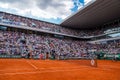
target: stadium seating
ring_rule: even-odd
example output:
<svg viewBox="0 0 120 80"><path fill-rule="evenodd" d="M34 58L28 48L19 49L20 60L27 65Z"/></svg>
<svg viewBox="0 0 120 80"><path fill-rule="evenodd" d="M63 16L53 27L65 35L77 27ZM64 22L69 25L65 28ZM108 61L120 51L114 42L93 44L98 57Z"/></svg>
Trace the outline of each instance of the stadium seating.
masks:
<svg viewBox="0 0 120 80"><path fill-rule="evenodd" d="M8 24L15 25L23 26L26 27L24 26L40 29L50 31L59 33L71 35L83 37L92 36L103 34L103 31L99 30L96 30L96 29L92 32L89 30L83 30L85 31L70 29L71 28L66 28L58 25L45 22L29 18L24 17L11 14L7 13L0 13L0 22Z"/></svg>
<svg viewBox="0 0 120 80"><path fill-rule="evenodd" d="M25 56L29 53L29 46L31 46L33 51L32 54L33 55L36 57L38 57L40 54L49 52L50 54L54 50L56 54L55 55L74 56L72 57L76 56L80 56L80 53L84 53L87 51L83 50L87 46L86 42L82 41L80 42L75 40L69 39L70 40L66 39L62 39L54 38L49 36L45 36L33 34L27 34L19 32L4 31L0 31L0 40L1 45L0 45L1 47L0 52L1 50L0 54L3 55L20 55L24 57ZM86 46L83 46L84 45Z"/></svg>
<svg viewBox="0 0 120 80"><path fill-rule="evenodd" d="M26 58L28 58L25 56L29 54L27 53L30 53L30 49L32 49L32 54L31 52L32 57L36 58L42 58L40 57L42 54L43 58L41 59L45 59L46 57L46 53L49 53L49 57L51 57L52 53L54 53L55 58L69 58L80 57L78 58L85 57L89 52L87 51L92 50L94 50L95 49L97 53L101 52L109 54L119 54L120 52L120 40L114 40L110 42L103 43L97 44L91 44L86 41L73 40L72 38L68 39L61 39L49 36L46 36L34 34L29 34L23 33L19 31L18 32L10 31L6 31L0 30L0 57L6 57L19 58L20 56ZM93 36L93 37L98 35L107 34L104 32L108 32L107 30L112 28L107 28L111 26L110 24L108 27L108 25L103 29L97 29L93 31L89 30L75 30L62 27L58 25L45 22L29 18L24 17L11 14L7 13L1 13L0 11L0 23L2 23L19 26L19 25L25 27L30 27L44 30L49 31L66 34L78 36L83 37L88 37ZM116 26L115 27L120 25L120 22L119 24L115 25L117 24L111 25L114 26ZM108 38L110 37L105 37Z"/></svg>

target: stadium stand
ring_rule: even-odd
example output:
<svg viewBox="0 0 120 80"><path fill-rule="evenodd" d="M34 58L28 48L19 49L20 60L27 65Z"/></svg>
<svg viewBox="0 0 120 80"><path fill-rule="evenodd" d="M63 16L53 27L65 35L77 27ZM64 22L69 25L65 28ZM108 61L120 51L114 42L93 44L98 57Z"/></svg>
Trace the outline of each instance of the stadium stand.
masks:
<svg viewBox="0 0 120 80"><path fill-rule="evenodd" d="M59 56L70 57L81 57L83 55L87 54L87 46L90 45L83 41L80 42L76 40L68 39L62 39L54 38L49 36L45 36L33 34L27 34L20 32L3 31L0 31L0 35L1 47L0 54L3 55L7 55L11 56L14 55L18 55L22 57L26 57L30 52L30 48L29 48L31 45L32 49L32 56L37 57L35 58L40 58L40 55L43 54L45 58L46 54L47 53L51 53L52 56L52 52L53 53L56 53L54 54L53 55L55 55L55 57Z"/></svg>
<svg viewBox="0 0 120 80"><path fill-rule="evenodd" d="M116 20L111 22L112 23L107 23L102 26L100 26L102 27L98 29L98 28L93 29L93 31L89 30L77 30L63 27L56 24L52 24L50 23L37 20L29 18L16 15L15 15L8 13L0 12L0 22L3 23L11 25L14 25L26 27L36 28L42 30L49 31L53 32L60 33L68 35L76 36L84 38L83 37L87 38L86 37L88 38L95 37L103 35L108 34L107 31L108 28L111 28L120 26L120 20Z"/></svg>
<svg viewBox="0 0 120 80"><path fill-rule="evenodd" d="M3 12L0 13L1 19L0 18L1 23L2 23L14 25L17 25L26 27L30 27L44 30L49 31L60 33L72 35L81 37L85 37L98 35L104 33L102 31L98 30L94 30L94 32L89 31L91 30L88 30L84 31L86 30L83 31L71 29L67 28L54 24L49 23L36 20L29 18L24 17L11 14L7 13L1 13Z"/></svg>
<svg viewBox="0 0 120 80"><path fill-rule="evenodd" d="M120 20L119 19L111 22L113 23L107 23L103 25L102 26L101 28L97 28L92 30L78 30L70 29L60 26L59 25L41 21L29 18L16 15L8 13L2 12L0 12L0 25L1 23L0 29L1 27L0 36L0 45L1 47L0 52L1 56L0 57L11 57L22 58L20 57L28 58L28 55L33 58L37 58L37 59L41 58L42 59L50 58L62 59L75 58L88 58L88 56L90 52L95 52L98 57L100 53L106 53L103 55L101 55L101 58L106 58L106 55L113 54L119 55L119 50L120 52L119 46L120 48L120 43L119 39L113 41L109 35L114 33L118 33L120 29L119 28L120 24ZM111 40L105 41L102 42L102 39L111 39ZM93 42L90 42L85 40L86 38L90 40L93 40ZM76 35L78 40L74 39L73 39ZM40 31L34 31L37 29L42 30ZM101 42L96 40L100 40L101 38ZM61 34L57 35L55 35L59 33ZM79 42L79 39L83 39L81 40ZM67 35L71 35L72 36L67 36ZM32 28L31 29L31 30L28 29ZM110 43L109 41L110 41L112 42ZM52 33L53 35L50 34Z"/></svg>

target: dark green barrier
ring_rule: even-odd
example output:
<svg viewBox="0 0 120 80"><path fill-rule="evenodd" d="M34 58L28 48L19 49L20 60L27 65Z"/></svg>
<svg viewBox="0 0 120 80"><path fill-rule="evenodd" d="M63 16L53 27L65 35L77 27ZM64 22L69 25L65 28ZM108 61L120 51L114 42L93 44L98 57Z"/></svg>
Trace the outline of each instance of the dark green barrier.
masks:
<svg viewBox="0 0 120 80"><path fill-rule="evenodd" d="M19 55L0 55L0 58L21 58L21 56Z"/></svg>

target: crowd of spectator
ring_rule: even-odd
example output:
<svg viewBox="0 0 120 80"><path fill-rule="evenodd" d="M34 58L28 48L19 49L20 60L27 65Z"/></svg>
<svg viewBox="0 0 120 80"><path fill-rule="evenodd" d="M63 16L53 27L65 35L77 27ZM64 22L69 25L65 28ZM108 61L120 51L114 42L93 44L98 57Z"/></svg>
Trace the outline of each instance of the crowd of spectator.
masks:
<svg viewBox="0 0 120 80"><path fill-rule="evenodd" d="M109 23L105 25L102 25L104 26L100 29L88 30L76 30L68 28L63 27L59 25L46 22L30 18L20 16L7 13L1 12L0 13L0 22L7 24L20 26L29 27L35 28L48 31L60 33L70 35L82 37L88 37L93 36L91 37L103 34L107 34L105 33L107 29L118 27L120 26L120 20L116 21L118 22L114 21L116 22L113 21L113 23Z"/></svg>
<svg viewBox="0 0 120 80"><path fill-rule="evenodd" d="M34 34L27 34L20 32L3 31L0 31L0 55L21 55L19 56L26 57L30 52L31 54L31 55L39 59L41 55L42 56L41 58L43 59L45 59L48 53L49 55L49 57L53 55L55 55L56 58L59 58L61 56L68 58L69 57L82 57L86 56L89 52L91 50L95 50L97 52L101 51L106 52L111 54L115 53L116 54L120 52L120 40L116 41L113 41L108 43L92 44L89 43L85 41L81 41L69 39L61 39L53 37L40 35Z"/></svg>
<svg viewBox="0 0 120 80"><path fill-rule="evenodd" d="M76 30L68 28L63 27L56 24L49 23L37 20L30 18L19 16L11 14L5 13L0 13L0 22L13 25L17 25L26 27L30 27L44 30L55 32L64 34L76 36L83 37L93 36L103 34L103 31L98 29L99 30L95 29L94 31L88 30Z"/></svg>
<svg viewBox="0 0 120 80"><path fill-rule="evenodd" d="M97 43L97 47L98 51L102 51L107 53L110 54L120 54L120 40L112 40L114 41L109 41L98 44Z"/></svg>
<svg viewBox="0 0 120 80"><path fill-rule="evenodd" d="M48 52L51 55L53 53L57 56L64 56L75 57L79 57L83 54L86 54L87 52L87 48L88 46L86 42L84 41L78 41L70 39L60 39L48 36L45 36L33 34L27 34L19 32L4 31L0 31L0 54L3 55L17 55L26 56L32 49L32 54L33 56L37 56L41 55L45 57Z"/></svg>
<svg viewBox="0 0 120 80"><path fill-rule="evenodd" d="M40 35L34 34L28 34L20 32L6 31L4 31L0 30L0 54L3 55L20 55L23 57L24 57L30 53L31 53L31 56L37 57L37 58L41 56L41 58L45 59L48 53L49 55L49 57L53 55L57 58L59 58L59 56L74 57L82 57L89 53L90 49L91 50L98 52L102 51L111 54L115 53L116 54L120 52L120 40L116 41L109 42L97 44L91 44L85 41L82 41L70 39L61 39L49 36ZM106 31L98 29L97 29L93 31L89 30L76 30L70 29L63 27L60 26L55 24L45 22L33 19L20 16L10 14L6 13L0 12L0 22L2 23L19 26L36 28L39 29L50 31L64 34L77 36L84 37L99 35L104 33ZM117 26L119 25L120 27L120 23L115 26ZM114 31L118 28L115 28L115 30L111 29Z"/></svg>

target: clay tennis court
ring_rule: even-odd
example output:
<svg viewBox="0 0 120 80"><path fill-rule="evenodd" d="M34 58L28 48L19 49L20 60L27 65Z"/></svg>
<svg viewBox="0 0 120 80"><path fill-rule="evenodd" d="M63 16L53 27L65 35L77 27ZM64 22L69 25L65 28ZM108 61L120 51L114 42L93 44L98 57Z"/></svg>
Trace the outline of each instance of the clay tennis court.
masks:
<svg viewBox="0 0 120 80"><path fill-rule="evenodd" d="M80 60L38 60L20 59L0 59L0 80L120 80L120 61L114 62L110 60L101 60L97 61L98 63L98 67L91 67L88 62L84 61L85 62L84 64L82 59L82 61Z"/></svg>

